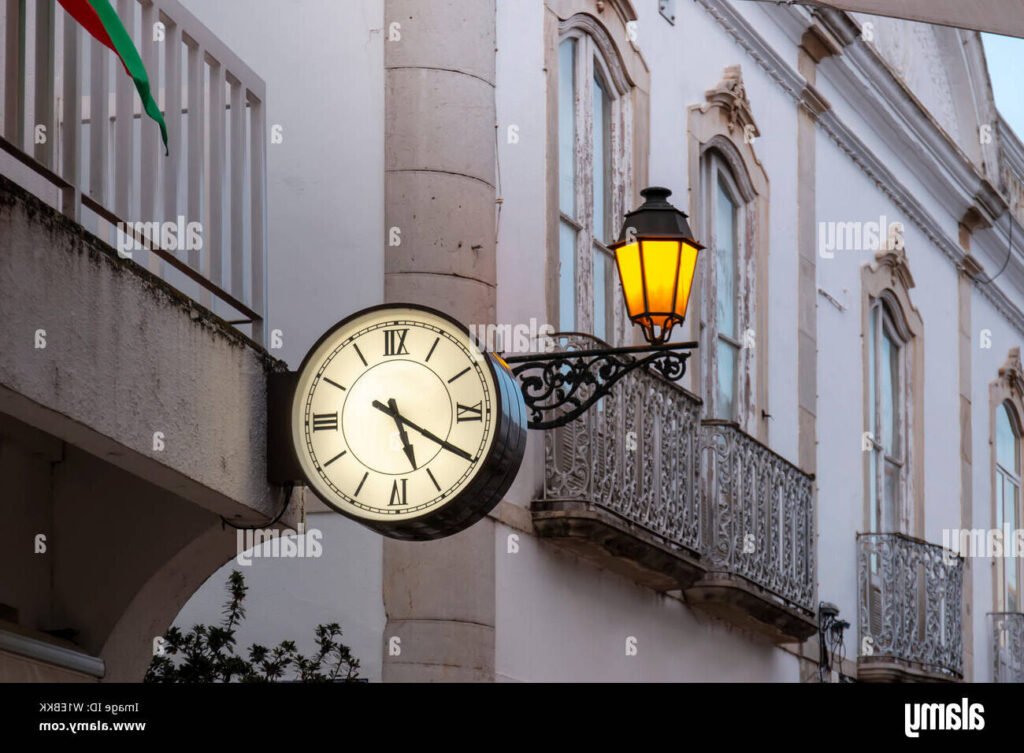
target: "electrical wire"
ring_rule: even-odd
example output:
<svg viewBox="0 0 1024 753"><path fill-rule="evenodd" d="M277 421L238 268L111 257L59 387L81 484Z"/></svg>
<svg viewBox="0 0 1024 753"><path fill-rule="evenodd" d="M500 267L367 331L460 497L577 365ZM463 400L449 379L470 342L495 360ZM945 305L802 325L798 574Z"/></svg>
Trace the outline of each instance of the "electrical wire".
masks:
<svg viewBox="0 0 1024 753"><path fill-rule="evenodd" d="M1007 256L998 272L992 277L982 280L980 274L976 279L981 284L989 284L995 281L1006 269L1012 256L1013 247L1012 243L1013 239L1013 232L1014 220L1012 212L1007 212L1009 226L1008 235L1008 251Z"/></svg>
<svg viewBox="0 0 1024 753"><path fill-rule="evenodd" d="M257 530L263 528L268 528L273 526L280 521L290 504L295 484L287 484L285 488L286 492L284 504L281 510L275 518L262 526L240 526L232 523L221 515L222 527L225 525L237 530Z"/></svg>

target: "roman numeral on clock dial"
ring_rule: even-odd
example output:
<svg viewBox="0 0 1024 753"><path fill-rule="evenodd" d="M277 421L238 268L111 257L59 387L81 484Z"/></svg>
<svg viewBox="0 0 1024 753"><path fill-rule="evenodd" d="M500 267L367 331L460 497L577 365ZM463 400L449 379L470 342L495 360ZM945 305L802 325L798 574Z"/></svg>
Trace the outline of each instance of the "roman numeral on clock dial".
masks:
<svg viewBox="0 0 1024 753"><path fill-rule="evenodd" d="M389 503L389 506L398 506L407 505L407 483L408 479L403 478L394 482Z"/></svg>
<svg viewBox="0 0 1024 753"><path fill-rule="evenodd" d="M472 405L466 405L459 403L457 405L457 423L472 422L478 422L482 420L482 401Z"/></svg>
<svg viewBox="0 0 1024 753"><path fill-rule="evenodd" d="M338 415L336 411L335 413L314 414L312 424L314 432L327 430L334 431L338 431Z"/></svg>
<svg viewBox="0 0 1024 753"><path fill-rule="evenodd" d="M405 346L405 341L409 331L407 327L404 329L388 329L384 330L385 343L384 344L384 356L408 355L408 351Z"/></svg>

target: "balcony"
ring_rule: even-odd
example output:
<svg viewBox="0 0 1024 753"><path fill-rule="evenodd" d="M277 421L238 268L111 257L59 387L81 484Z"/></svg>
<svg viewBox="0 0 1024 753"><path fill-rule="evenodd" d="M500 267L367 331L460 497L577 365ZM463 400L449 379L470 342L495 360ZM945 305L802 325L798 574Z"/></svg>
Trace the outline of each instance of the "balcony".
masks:
<svg viewBox="0 0 1024 753"><path fill-rule="evenodd" d="M705 573L686 593L688 602L780 642L806 639L818 630L814 609L815 578L815 527L812 478L729 422L705 421L701 428L701 511L704 522L702 548Z"/></svg>
<svg viewBox="0 0 1024 753"><path fill-rule="evenodd" d="M265 83L177 0L116 0L117 13L140 50L168 129L170 154L165 156L157 125L144 116L135 87L112 52L94 39L52 0L7 0L0 8L0 38L4 39L0 105L0 172L104 242L118 247L120 257L135 262L263 345L266 304L266 160ZM163 39L157 38L157 22L163 24ZM189 226L199 233L183 239Z"/></svg>
<svg viewBox="0 0 1024 753"><path fill-rule="evenodd" d="M590 561L626 575L656 590L666 591L688 586L700 577L701 520L695 490L698 455L700 401L684 389L649 372L635 372L623 378L612 392L578 419L564 427L545 432L546 469L542 499L532 504L534 525L539 536L555 539ZM559 343L565 349L599 347L603 344L582 335Z"/></svg>
<svg viewBox="0 0 1024 753"><path fill-rule="evenodd" d="M962 606L963 560L950 550L898 533L858 534L858 622L860 654L858 658L858 678L864 681L888 682L899 681L956 681L963 677L962 643Z"/></svg>
<svg viewBox="0 0 1024 753"><path fill-rule="evenodd" d="M284 368L262 347L266 292L264 83L203 25L173 0L117 0L118 14L139 46L169 129L170 156L165 156L157 125L141 114L138 95L118 61L51 0L0 1L0 403L0 475L14 484L0 496L0 571L0 676L25 679L139 681L152 657L152 637L163 632L191 594L236 551L235 536L222 524L263 525L282 511L284 491L267 483L266 394L269 375ZM61 542L42 558L15 544L41 532ZM182 241L181 224L198 223L199 242ZM295 526L302 504L293 504L279 523ZM127 246L128 237L143 242L145 250Z"/></svg>
<svg viewBox="0 0 1024 753"><path fill-rule="evenodd" d="M690 604L782 643L804 639L816 631L813 608L815 590L813 479L727 422L700 422L701 402L691 393L651 372L634 372L617 384L612 393L570 425L545 432L546 470L542 497L531 505L536 534L548 538L593 562L659 591L682 591ZM560 344L568 348L596 347L593 339L575 335Z"/></svg>
<svg viewBox="0 0 1024 753"><path fill-rule="evenodd" d="M992 645L994 665L993 670L993 681L1001 683L1024 683L1024 614L1020 613L1001 612L989 614L993 641Z"/></svg>

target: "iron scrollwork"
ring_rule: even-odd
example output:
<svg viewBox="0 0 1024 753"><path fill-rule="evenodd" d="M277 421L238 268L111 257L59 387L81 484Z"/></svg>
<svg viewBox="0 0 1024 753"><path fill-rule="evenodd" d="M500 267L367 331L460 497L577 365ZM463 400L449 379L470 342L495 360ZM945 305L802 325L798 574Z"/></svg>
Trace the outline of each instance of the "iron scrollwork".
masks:
<svg viewBox="0 0 1024 753"><path fill-rule="evenodd" d="M627 374L646 367L669 381L676 381L685 374L687 359L698 344L694 341L653 346L568 350L544 354L530 354L504 357L518 381L529 413L528 428L541 430L562 427L581 416L600 399L608 394L613 386ZM564 333L559 337L571 337L574 333Z"/></svg>
<svg viewBox="0 0 1024 753"><path fill-rule="evenodd" d="M989 615L993 632L992 652L995 666L993 681L999 683L1024 683L1024 613L997 612Z"/></svg>
<svg viewBox="0 0 1024 753"><path fill-rule="evenodd" d="M860 646L871 645L870 655L862 652L862 657L893 659L916 665L928 671L960 679L963 675L963 650L962 603L964 559L946 548L897 533L859 533L858 538L858 570L859 592L858 621Z"/></svg>

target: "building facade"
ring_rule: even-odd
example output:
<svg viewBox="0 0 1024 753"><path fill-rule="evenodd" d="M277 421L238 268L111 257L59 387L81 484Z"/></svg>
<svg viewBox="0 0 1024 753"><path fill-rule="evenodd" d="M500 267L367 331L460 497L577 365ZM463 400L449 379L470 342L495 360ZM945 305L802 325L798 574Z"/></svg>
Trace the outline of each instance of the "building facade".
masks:
<svg viewBox="0 0 1024 753"><path fill-rule="evenodd" d="M316 623L338 621L369 680L630 681L1023 680L1022 559L968 552L961 532L1022 529L1024 262L1020 254L1024 145L996 110L978 33L837 11L731 0L302 0L272 22L248 0L119 0L118 11L136 31L175 145L167 159L102 50L65 23L59 8L40 0L6 5L0 275L0 471L14 480L2 500L8 520L0 593L0 678L139 679L164 629L218 621L227 571L242 569L252 590L241 644L294 638L309 648ZM686 323L673 339L700 343L679 383L637 372L576 423L531 436L519 478L490 516L461 534L428 544L383 540L299 490L280 526L319 531L320 557L238 556L239 536L219 520L265 526L283 505L283 490L267 482L266 387L269 373L295 367L326 328L362 307L383 302L421 302L506 335L551 324L564 347L641 342L625 315L610 245L645 186L666 186L703 244ZM200 224L202 248L129 249L116 223ZM850 624L827 672L821 670L819 623L835 611Z"/></svg>

